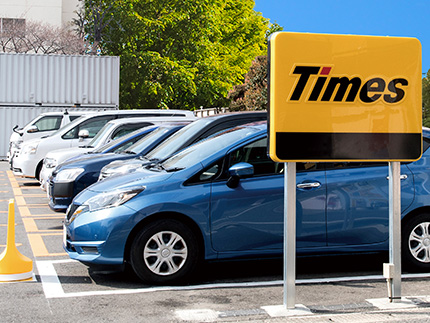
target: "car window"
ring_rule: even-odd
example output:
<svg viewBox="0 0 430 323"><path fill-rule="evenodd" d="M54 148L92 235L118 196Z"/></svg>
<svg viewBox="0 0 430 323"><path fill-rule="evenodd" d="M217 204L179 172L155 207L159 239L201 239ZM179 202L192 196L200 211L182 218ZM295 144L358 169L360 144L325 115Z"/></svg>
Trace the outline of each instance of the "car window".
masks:
<svg viewBox="0 0 430 323"><path fill-rule="evenodd" d="M88 130L89 134L89 138L93 138L107 122L115 118L115 116L100 116L102 117L98 117L92 118L81 123L74 127L63 135L62 138L65 139L73 139L78 138L79 131L84 129Z"/></svg>
<svg viewBox="0 0 430 323"><path fill-rule="evenodd" d="M119 127L113 133L111 137L113 140L121 137L138 129L142 128L146 126L152 125L152 123L146 122L146 123L126 124Z"/></svg>
<svg viewBox="0 0 430 323"><path fill-rule="evenodd" d="M184 144L188 140L193 137L213 121L209 118L207 119L203 118L198 120L191 123L180 130L166 140L145 156L149 159L153 159L162 160L170 156L180 149Z"/></svg>
<svg viewBox="0 0 430 323"><path fill-rule="evenodd" d="M81 116L77 115L75 116L69 116L70 121L74 121L76 119L80 117Z"/></svg>
<svg viewBox="0 0 430 323"><path fill-rule="evenodd" d="M423 137L423 154L430 146L430 140L426 138Z"/></svg>
<svg viewBox="0 0 430 323"><path fill-rule="evenodd" d="M62 117L63 116L45 116L40 119L33 124L38 128L39 131L50 131L59 129L61 125Z"/></svg>
<svg viewBox="0 0 430 323"><path fill-rule="evenodd" d="M267 138L264 138L247 145L240 148L234 151L230 155L230 160L229 162L230 166L241 162L245 162L254 165L254 175L265 175L272 174L281 173L281 168L279 164L273 161L268 157L267 150Z"/></svg>
<svg viewBox="0 0 430 323"><path fill-rule="evenodd" d="M217 179L226 180L228 179L228 176L224 174L220 174L223 172L222 169L224 158L222 158L213 164L207 167L195 175L191 177L188 181L186 181L185 185L189 185L200 184L205 182L209 182Z"/></svg>
<svg viewBox="0 0 430 323"><path fill-rule="evenodd" d="M95 153L106 152L110 151L111 152L118 152L123 151L125 150L151 132L150 128L149 130L145 131L138 135L131 133L120 138L114 140L93 151Z"/></svg>
<svg viewBox="0 0 430 323"><path fill-rule="evenodd" d="M282 174L284 171L284 163L274 162L268 157L267 150L267 138L265 138L245 146L233 152L230 156L229 164L231 166L240 162L245 162L254 165L254 175L263 175ZM322 163L310 162L296 162L296 172L306 172L323 169L326 166Z"/></svg>
<svg viewBox="0 0 430 323"><path fill-rule="evenodd" d="M218 153L227 146L232 144L237 141L262 131L261 127L237 127L221 134L208 140L199 142L189 147L174 155L155 167L160 169L164 169L168 171L183 169L201 162L203 160L214 154ZM148 158L149 154L145 156Z"/></svg>

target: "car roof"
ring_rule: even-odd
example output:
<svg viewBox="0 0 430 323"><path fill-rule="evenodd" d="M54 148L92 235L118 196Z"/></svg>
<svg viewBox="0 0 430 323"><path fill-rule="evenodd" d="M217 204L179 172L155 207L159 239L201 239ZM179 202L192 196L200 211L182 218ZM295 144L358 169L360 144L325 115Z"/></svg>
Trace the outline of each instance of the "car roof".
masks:
<svg viewBox="0 0 430 323"><path fill-rule="evenodd" d="M194 118L188 119L190 118L180 118L168 116L163 116L159 117L141 117L123 118L111 120L106 123L108 124L112 124L115 126L126 124L131 124L147 122L148 123L155 123L155 124L171 122L181 122L187 124L190 122L195 120Z"/></svg>
<svg viewBox="0 0 430 323"><path fill-rule="evenodd" d="M265 114L267 117L267 111L244 111L242 112L235 112L219 114L208 116L201 119L205 119L223 120L228 119L236 119L245 118L251 116L261 116L263 119Z"/></svg>
<svg viewBox="0 0 430 323"><path fill-rule="evenodd" d="M66 109L62 111L53 111L40 113L39 116L61 116L66 114L71 115L77 115L90 114L94 114L101 110L96 109L88 110L72 110Z"/></svg>

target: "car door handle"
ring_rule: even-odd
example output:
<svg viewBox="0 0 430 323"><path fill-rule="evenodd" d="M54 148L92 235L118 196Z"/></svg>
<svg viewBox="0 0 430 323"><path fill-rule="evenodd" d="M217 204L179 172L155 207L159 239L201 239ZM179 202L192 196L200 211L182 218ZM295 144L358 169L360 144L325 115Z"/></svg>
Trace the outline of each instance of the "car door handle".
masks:
<svg viewBox="0 0 430 323"><path fill-rule="evenodd" d="M308 183L303 183L297 184L297 188L300 189L306 189L317 188L321 186L321 183L317 182L312 182Z"/></svg>
<svg viewBox="0 0 430 323"><path fill-rule="evenodd" d="M404 180L408 178L409 177L405 174L401 174L403 175L400 175L400 180ZM389 180L389 176L387 176L386 179Z"/></svg>

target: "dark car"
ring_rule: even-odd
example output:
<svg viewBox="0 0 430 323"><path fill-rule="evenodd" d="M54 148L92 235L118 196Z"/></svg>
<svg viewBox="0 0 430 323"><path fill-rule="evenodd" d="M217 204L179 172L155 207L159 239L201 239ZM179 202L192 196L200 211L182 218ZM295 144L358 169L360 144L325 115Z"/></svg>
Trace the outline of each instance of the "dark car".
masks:
<svg viewBox="0 0 430 323"><path fill-rule="evenodd" d="M49 206L52 210L64 212L72 200L74 196L85 188L96 182L99 176L100 168L114 160L124 160L148 153L161 142L186 125L185 121L178 123L161 125L125 150L121 150L114 153L90 154L83 155L79 158L69 160L59 165L54 171L48 182L48 186Z"/></svg>
<svg viewBox="0 0 430 323"><path fill-rule="evenodd" d="M49 193L50 199L49 206L56 211L65 211L75 195L98 180L102 167L113 161L120 165L126 164L128 160L133 159L132 164L135 166L136 162L140 165L148 163L148 158L136 159L135 157L150 156L151 161L156 161L170 157L175 153L191 145L220 131L233 127L251 122L266 120L267 116L267 112L243 112L241 113L236 113L217 115L199 119L184 127L167 139L160 140L155 144L141 152L132 154L125 152L120 155L107 154L100 158L85 161L85 165L81 163L66 163L57 168L50 180L50 185ZM86 169L92 169L88 172Z"/></svg>

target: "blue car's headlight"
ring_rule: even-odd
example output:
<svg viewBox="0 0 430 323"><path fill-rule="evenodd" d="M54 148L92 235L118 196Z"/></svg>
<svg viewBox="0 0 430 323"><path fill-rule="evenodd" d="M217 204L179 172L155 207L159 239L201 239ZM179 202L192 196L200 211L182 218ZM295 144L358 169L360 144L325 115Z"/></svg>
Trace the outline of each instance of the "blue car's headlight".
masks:
<svg viewBox="0 0 430 323"><path fill-rule="evenodd" d="M69 222L71 222L80 214L84 212L90 212L102 209L114 207L121 205L128 201L137 195L145 189L144 185L137 187L131 187L113 191L109 192L100 193L94 196L89 199L76 209L70 218Z"/></svg>

